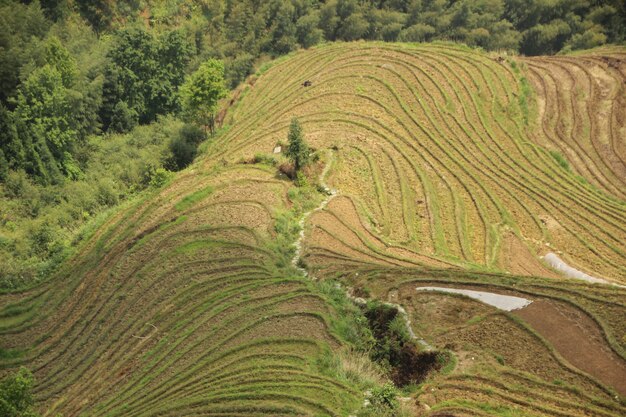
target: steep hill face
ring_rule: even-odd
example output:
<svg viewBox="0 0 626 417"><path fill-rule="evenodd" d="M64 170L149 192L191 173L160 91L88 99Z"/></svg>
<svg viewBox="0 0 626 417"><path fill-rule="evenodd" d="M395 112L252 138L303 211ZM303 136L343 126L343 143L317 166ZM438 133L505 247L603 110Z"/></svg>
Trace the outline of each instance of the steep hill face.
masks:
<svg viewBox="0 0 626 417"><path fill-rule="evenodd" d="M457 266L462 265L532 275L551 275L536 258L551 251L591 275L626 283L626 207L620 199L624 187L623 52L616 52L614 67L597 58L545 58L526 61L493 57L452 46L410 46L363 44L347 47L340 44L305 53L278 65L257 81L232 118L233 130L220 141L223 157L231 161L270 150L283 139L291 116L300 118L311 144L318 149L335 148L336 163L327 182L345 198L335 199L328 212L312 220L317 227L309 242L311 262L324 269L341 268L342 261L403 265ZM599 176L590 179L606 190L600 191L559 164L549 150L575 156ZM532 90L527 79L529 72L535 85L539 76L551 76L559 93L569 97L556 99L550 90ZM578 80L566 74L547 75L540 71L543 65L583 72ZM347 231L328 228L329 222L342 223L342 219L363 237L358 244ZM590 173L577 163L573 167L583 175ZM595 102L604 107L593 112ZM301 84L309 79L310 88ZM574 92L582 99L574 101ZM604 141L606 146L592 145Z"/></svg>
<svg viewBox="0 0 626 417"><path fill-rule="evenodd" d="M626 395L625 289L564 278L539 258L551 251L586 274L626 284L626 206L623 201L625 52L617 49L573 58L504 58L450 45L353 44L335 44L300 52L276 63L246 87L223 121L229 128L208 145L207 153L163 189L115 212L68 264L47 283L23 293L0 295L0 342L3 368L25 364L33 369L39 381L35 395L49 415L120 416L189 415L254 416L350 415L364 399L352 381L324 371L329 357L347 343L337 330L338 312L324 293L292 265L296 239L301 246L301 263L317 279L335 278L371 297L403 304L417 334L435 346L452 350L457 358L455 369L428 382L410 402L415 415L621 415L626 410L614 395ZM322 159L311 168L309 179L336 190L336 195L307 194L265 162L285 139L291 118L301 121L307 139ZM450 294L415 291L415 287L433 284L485 290L529 298L534 309L510 313ZM299 241L297 223L305 218L305 237ZM554 338L554 329L562 329L562 337Z"/></svg>
<svg viewBox="0 0 626 417"><path fill-rule="evenodd" d="M290 270L289 241L282 242L275 229L275 221L287 215L289 182L274 179L274 173L260 167L236 165L229 167L190 170L161 192L126 208L110 219L76 258L50 283L27 293L3 298L2 348L20 351L20 357L3 363L27 363L40 381L35 395L53 414L98 416L183 415L336 415L355 409L356 393L350 386L322 375L314 364L340 343L328 330L333 310L320 295L312 290L309 281Z"/></svg>

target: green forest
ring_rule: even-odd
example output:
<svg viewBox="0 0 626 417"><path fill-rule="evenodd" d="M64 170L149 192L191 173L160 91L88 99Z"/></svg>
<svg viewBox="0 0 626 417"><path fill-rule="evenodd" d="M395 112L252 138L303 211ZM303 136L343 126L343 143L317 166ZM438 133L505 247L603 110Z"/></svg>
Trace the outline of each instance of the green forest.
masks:
<svg viewBox="0 0 626 417"><path fill-rule="evenodd" d="M298 49L334 41L376 40L391 42L451 41L491 51L529 55L566 53L610 43L623 43L626 38L626 5L621 0L333 0L325 1L303 0L168 0L162 1L60 0L20 1L0 0L0 290L7 291L30 286L45 278L105 218L108 209L166 184L172 172L184 169L202 149L201 143L221 131L215 122L217 101L272 59Z"/></svg>

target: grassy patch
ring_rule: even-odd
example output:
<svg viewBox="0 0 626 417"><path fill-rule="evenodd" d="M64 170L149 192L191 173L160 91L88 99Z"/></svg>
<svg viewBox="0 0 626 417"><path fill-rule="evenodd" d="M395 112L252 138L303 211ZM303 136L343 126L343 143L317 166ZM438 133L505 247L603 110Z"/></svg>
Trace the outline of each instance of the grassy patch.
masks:
<svg viewBox="0 0 626 417"><path fill-rule="evenodd" d="M178 211L182 211L187 209L194 205L208 196L213 192L213 187L209 186L186 196L174 206Z"/></svg>
<svg viewBox="0 0 626 417"><path fill-rule="evenodd" d="M522 117L525 125L529 125L529 102L532 92L531 86L528 81L525 77L520 77L520 93L518 101L522 113Z"/></svg>
<svg viewBox="0 0 626 417"><path fill-rule="evenodd" d="M566 159L562 154L557 151L551 150L549 152L553 159L557 162L560 167L567 171L571 171L570 165Z"/></svg>

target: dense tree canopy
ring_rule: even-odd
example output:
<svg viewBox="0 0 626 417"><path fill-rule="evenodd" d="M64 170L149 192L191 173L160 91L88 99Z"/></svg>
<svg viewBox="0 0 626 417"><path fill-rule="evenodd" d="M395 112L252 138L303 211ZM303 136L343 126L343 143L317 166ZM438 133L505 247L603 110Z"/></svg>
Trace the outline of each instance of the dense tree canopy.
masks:
<svg viewBox="0 0 626 417"><path fill-rule="evenodd" d="M192 47L180 31L166 32L158 37L143 29L121 30L117 35L114 47L110 51L108 55L111 61L105 70L105 82L103 90L103 105L100 113L105 129L111 126L118 131L126 131L133 127L136 122L145 123L154 121L157 115L177 111L179 107L177 90L184 78L186 66L191 56Z"/></svg>

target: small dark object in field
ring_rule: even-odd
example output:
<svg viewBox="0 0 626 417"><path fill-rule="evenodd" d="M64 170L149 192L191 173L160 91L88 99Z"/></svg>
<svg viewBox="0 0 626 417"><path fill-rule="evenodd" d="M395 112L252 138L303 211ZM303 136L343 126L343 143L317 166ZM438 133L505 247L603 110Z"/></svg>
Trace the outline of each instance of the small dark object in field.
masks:
<svg viewBox="0 0 626 417"><path fill-rule="evenodd" d="M308 87L312 85L312 82L308 80L307 80L302 84L304 87Z"/></svg>

